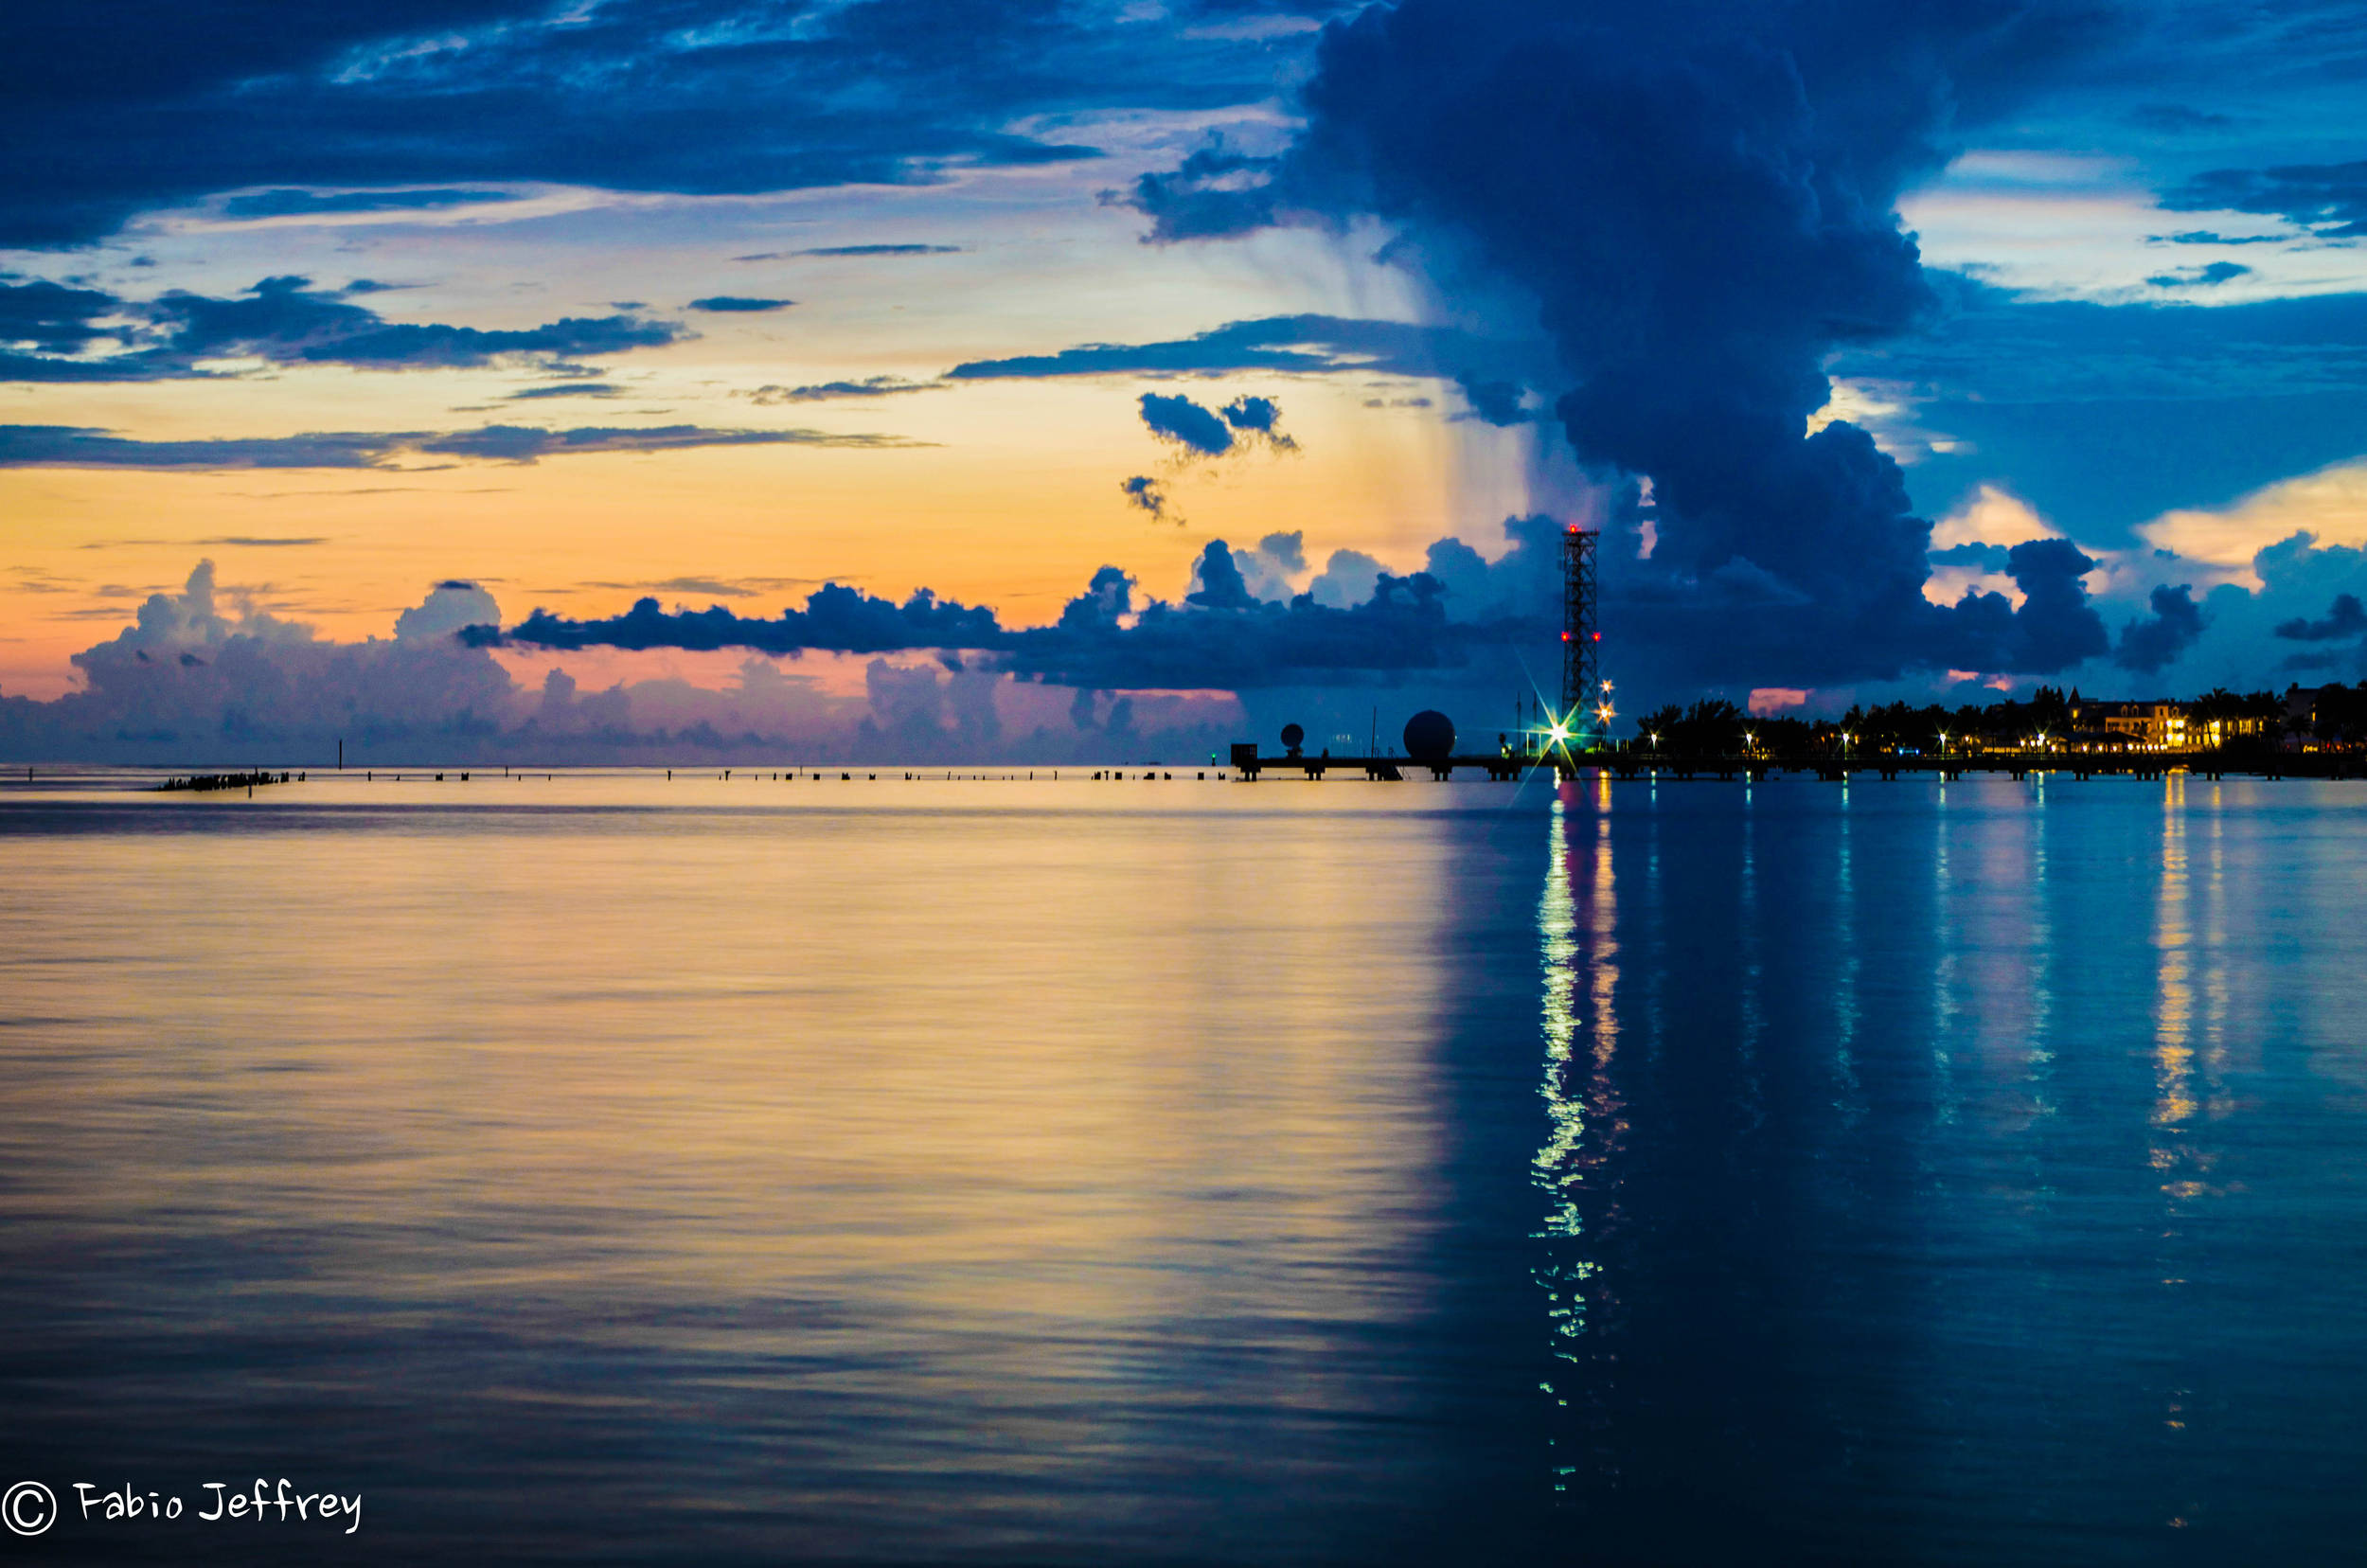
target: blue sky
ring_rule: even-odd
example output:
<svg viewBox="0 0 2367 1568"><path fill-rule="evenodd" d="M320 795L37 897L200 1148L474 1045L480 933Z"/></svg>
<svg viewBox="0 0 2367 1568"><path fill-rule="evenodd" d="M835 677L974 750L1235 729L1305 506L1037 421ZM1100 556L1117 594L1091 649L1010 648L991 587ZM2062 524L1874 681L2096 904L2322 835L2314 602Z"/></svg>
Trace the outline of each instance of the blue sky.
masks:
<svg viewBox="0 0 2367 1568"><path fill-rule="evenodd" d="M365 7L238 5L9 8L0 49L0 680L16 749L72 748L111 733L213 737L248 698L209 654L240 640L286 683L298 642L378 660L399 612L454 602L552 641L437 642L382 728L425 738L479 727L660 736L695 724L816 745L1053 755L1169 728L1178 749L1292 714L1323 725L1424 701L1496 704L1552 660L1539 515L1605 528L1607 657L1630 707L1716 691L1776 711L2058 683L2115 693L2359 678L2367 652L2330 607L2367 589L2367 148L2357 130L2367 20L2342 5L1929 0L1924 4L1336 4L411 0ZM827 635L826 582L891 608L910 635ZM615 694L597 724L546 695L555 669L573 692ZM715 604L759 632L667 634ZM959 648L927 604L982 612Z"/></svg>

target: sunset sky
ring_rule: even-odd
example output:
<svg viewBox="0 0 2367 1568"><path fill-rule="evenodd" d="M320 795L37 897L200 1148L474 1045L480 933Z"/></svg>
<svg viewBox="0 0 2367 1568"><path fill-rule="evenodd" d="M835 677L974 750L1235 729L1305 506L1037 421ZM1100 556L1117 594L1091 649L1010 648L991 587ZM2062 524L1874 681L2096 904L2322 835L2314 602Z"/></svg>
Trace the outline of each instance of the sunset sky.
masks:
<svg viewBox="0 0 2367 1568"><path fill-rule="evenodd" d="M258 735L326 675L322 649L393 637L399 615L452 659L401 715L344 692L352 723L427 736L468 705L495 726L587 730L546 689L626 691L610 731L717 729L924 751L1088 751L1095 725L1179 726L1196 746L1298 705L1320 723L1484 691L1491 728L1522 679L1552 684L1545 550L1513 551L1508 517L1604 526L1606 657L1629 710L1714 691L1778 712L2057 683L2114 695L2359 678L2367 635L2367 147L2358 131L2367 20L2339 3L2185 4L1677 5L1644 22L1611 5L883 0L400 0L385 5L69 5L30 0L0 16L0 737L27 756L106 748L91 737ZM775 650L458 645L462 624L603 623L637 601L770 620L830 581L901 604L917 590L992 613L1001 639ZM1335 654L1243 674L1241 629L1305 591L1314 632L1404 648L1366 606L1445 619L1421 656ZM1059 650L1028 644L1112 565L1131 596ZM221 650L308 641L319 647L254 675ZM128 661L202 685L133 693ZM1242 589L1209 579L1211 541L1238 560Z"/></svg>

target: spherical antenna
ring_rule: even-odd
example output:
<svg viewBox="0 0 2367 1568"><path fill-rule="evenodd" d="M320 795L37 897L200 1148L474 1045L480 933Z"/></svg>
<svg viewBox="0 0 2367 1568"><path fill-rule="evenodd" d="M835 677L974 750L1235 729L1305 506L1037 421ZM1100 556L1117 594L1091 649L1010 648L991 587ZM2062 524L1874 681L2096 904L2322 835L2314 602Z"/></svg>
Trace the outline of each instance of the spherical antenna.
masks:
<svg viewBox="0 0 2367 1568"><path fill-rule="evenodd" d="M1403 739L1407 755L1415 760L1432 761L1445 758L1452 754L1456 738L1454 726L1447 716L1434 710L1423 710L1408 721L1403 730Z"/></svg>
<svg viewBox="0 0 2367 1568"><path fill-rule="evenodd" d="M1301 725L1295 722L1285 724L1281 732L1281 739L1286 749L1295 752L1302 747L1305 738L1305 733Z"/></svg>

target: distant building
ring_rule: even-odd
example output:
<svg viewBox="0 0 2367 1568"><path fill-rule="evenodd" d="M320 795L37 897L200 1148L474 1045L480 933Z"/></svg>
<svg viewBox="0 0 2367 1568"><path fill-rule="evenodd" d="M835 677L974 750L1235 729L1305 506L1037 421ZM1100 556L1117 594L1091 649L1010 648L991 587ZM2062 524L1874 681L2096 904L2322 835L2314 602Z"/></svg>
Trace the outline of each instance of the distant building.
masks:
<svg viewBox="0 0 2367 1568"><path fill-rule="evenodd" d="M2190 743L2207 747L2219 746L2237 737L2262 735L2266 729L2268 722L2259 716L2248 715L2230 716L2222 715L2199 720L2190 718L2188 725Z"/></svg>
<svg viewBox="0 0 2367 1568"><path fill-rule="evenodd" d="M2259 716L2216 714L2206 717L2199 712L2202 705L2163 699L2115 702L2080 699L2075 696L2072 710L2073 729L2091 742L2170 750L2216 747L2239 737L2263 735L2268 722Z"/></svg>
<svg viewBox="0 0 2367 1568"><path fill-rule="evenodd" d="M2114 702L2080 699L2072 708L2073 727L2092 737L2124 736L2142 746L2179 749L2189 745L2186 705L2169 699Z"/></svg>
<svg viewBox="0 0 2367 1568"><path fill-rule="evenodd" d="M2328 689L2325 686L2303 687L2289 684L2284 699L2287 722L2291 726L2313 731L2320 721L2320 708Z"/></svg>

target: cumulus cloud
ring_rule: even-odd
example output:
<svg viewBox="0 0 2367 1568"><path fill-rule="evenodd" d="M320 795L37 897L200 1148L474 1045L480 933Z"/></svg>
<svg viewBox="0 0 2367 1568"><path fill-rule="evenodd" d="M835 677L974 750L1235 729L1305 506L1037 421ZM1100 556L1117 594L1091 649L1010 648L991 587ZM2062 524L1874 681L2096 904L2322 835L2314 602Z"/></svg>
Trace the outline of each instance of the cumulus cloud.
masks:
<svg viewBox="0 0 2367 1568"><path fill-rule="evenodd" d="M2367 545L2367 464L2347 462L2267 486L2222 508L2179 508L2141 525L2136 531L2145 543L2189 561L2218 568L2225 578L2257 588L2262 582L2253 566L2263 549L2302 533L2329 544Z"/></svg>
<svg viewBox="0 0 2367 1568"><path fill-rule="evenodd" d="M239 761L294 737L384 739L399 735L460 735L501 722L508 715L512 683L490 658L444 635L340 645L318 639L311 629L234 599L226 611L212 563L201 562L179 594L154 594L140 605L132 627L74 657L85 687L47 704L0 699L0 744L13 755L166 757L187 761ZM440 588L429 599L431 616L444 613Z"/></svg>
<svg viewBox="0 0 2367 1568"><path fill-rule="evenodd" d="M1234 445L1233 430L1223 419L1186 397L1147 393L1141 395L1138 405L1144 425L1156 437L1193 454L1214 456L1228 453Z"/></svg>
<svg viewBox="0 0 2367 1568"><path fill-rule="evenodd" d="M1306 592L1280 600L1260 597L1225 541L1211 541L1196 563L1191 586L1179 603L1136 598L1134 580L1116 567L1103 567L1050 627L1006 629L990 609L943 599L922 589L899 603L833 582L774 618L743 616L719 604L701 611L666 611L655 598L641 598L624 615L577 620L539 609L512 628L470 628L464 642L549 649L748 649L776 654L815 650L862 653L952 650L983 656L985 667L1041 682L1096 689L1240 690L1321 683L1357 683L1468 669L1475 658L1503 658L1514 645L1548 636L1542 625L1499 613L1483 619L1450 616L1447 586L1424 572L1399 576L1374 567L1365 595L1353 603L1326 604ZM1334 555L1333 590L1366 581L1356 561ZM1267 542L1296 560L1297 538L1283 534Z"/></svg>
<svg viewBox="0 0 2367 1568"><path fill-rule="evenodd" d="M1529 0L1402 0L1328 27L1304 96L1310 122L1291 149L1269 159L1215 147L1131 193L1165 242L1306 219L1326 223L1375 213L1399 231L1388 255L1428 274L1441 297L1474 297L1460 282L1479 272L1532 322L1563 369L1554 410L1572 452L1588 467L1651 478L1657 508L1651 552L1606 549L1607 615L1622 612L1626 654L1667 679L1816 685L1949 668L2050 672L2104 633L2064 553L2023 547L2008 565L2024 603L1989 592L1937 605L1925 597L1930 524L1914 514L1895 462L1847 420L1809 427L1831 396L1824 362L1842 347L1901 336L1938 310L1895 205L1907 185L1946 163L1945 136L2082 56L2089 18L2070 4L1898 9L1866 0L1828 6L1536 4ZM1458 378L1482 412L1514 413L1513 400L1477 374ZM1641 517L1613 519L1629 539Z"/></svg>
<svg viewBox="0 0 2367 1568"><path fill-rule="evenodd" d="M2325 616L2315 619L2297 617L2281 622L2274 629L2275 635L2285 639L2306 642L2353 641L2367 637L2367 612L2358 596L2345 593L2336 595Z"/></svg>
<svg viewBox="0 0 2367 1568"><path fill-rule="evenodd" d="M2124 624L2113 661L2123 668L2148 674L2160 671L2178 658L2201 636L2205 623L2200 608L2193 601L2189 585L2155 587L2150 596L2151 616Z"/></svg>
<svg viewBox="0 0 2367 1568"><path fill-rule="evenodd" d="M996 667L932 650L874 659L860 696L833 695L754 650L721 690L671 675L627 681L590 692L556 662L522 686L483 639L458 637L454 628L499 619L499 608L482 587L457 579L439 583L396 620L396 636L341 644L257 606L248 593L220 584L212 562L201 562L179 592L151 595L125 630L75 657L85 687L50 703L0 695L0 757L126 759L185 766L326 766L342 739L352 765L516 761L943 760L1072 761L1206 752L1240 731L1238 704L1218 698L1162 698L1126 699L1111 722L1085 734L1061 717L1072 696Z"/></svg>
<svg viewBox="0 0 2367 1568"><path fill-rule="evenodd" d="M1294 595L1293 580L1307 571L1303 530L1271 532L1251 547L1232 550L1233 559L1252 597L1267 600L1286 600Z"/></svg>
<svg viewBox="0 0 2367 1568"><path fill-rule="evenodd" d="M1345 692L1382 689L1397 706L1486 703L1532 677L1555 646L1563 524L1541 515L1506 520L1503 551L1491 558L1458 538L1433 542L1419 570L1398 573L1366 553L1335 549L1311 578L1303 534L1278 531L1240 549L1214 540L1200 552L1184 593L1166 601L1115 565L1100 568L1049 626L1007 627L992 609L917 592L899 600L828 582L776 615L665 606L650 596L615 617L565 617L541 608L507 629L482 585L450 579L398 618L392 640L336 645L218 586L209 563L178 594L153 596L124 633L77 657L89 689L51 704L0 697L0 755L118 757L190 762L254 758L344 736L383 757L623 758L701 755L901 757L1076 759L1124 740L1195 752L1239 738L1244 707L1310 719ZM2187 585L2160 587L2115 640L2081 587L2096 561L2067 540L2040 538L1995 546L2020 607L2000 593L1966 594L1958 615L1980 623L1967 642L2019 668L2074 669L2099 659L2166 683L2197 659L2270 664L2281 639L2286 668L2367 672L2367 552L2297 537L2260 552L2260 593L2223 583L2199 603ZM742 652L739 683L721 693L671 677L583 692L560 661L607 661L647 650ZM1689 602L1736 614L1801 591L1740 561L1689 591ZM878 661L861 698L828 697L775 661L837 656ZM678 576L660 587L744 599L780 585ZM518 686L496 658L535 671L539 686ZM1169 700L1156 692L1238 694Z"/></svg>
<svg viewBox="0 0 2367 1568"><path fill-rule="evenodd" d="M1316 603L1341 608L1362 601L1371 595L1385 570L1381 562L1370 555L1350 548L1332 551L1323 570L1311 580L1307 591Z"/></svg>
<svg viewBox="0 0 2367 1568"><path fill-rule="evenodd" d="M403 611L397 618L394 633L398 641L448 640L466 627L500 622L499 606L491 594L474 582L454 579L437 583L422 604Z"/></svg>
<svg viewBox="0 0 2367 1568"><path fill-rule="evenodd" d="M1265 445L1270 451L1280 454L1296 453L1299 449L1297 441L1280 429L1281 409L1277 401L1267 397L1244 395L1236 398L1219 411L1226 423L1236 432L1237 442Z"/></svg>
<svg viewBox="0 0 2367 1568"><path fill-rule="evenodd" d="M1137 405L1144 425L1154 437L1175 448L1184 459L1218 458L1258 447L1276 454L1295 454L1299 449L1295 440L1280 429L1281 408L1274 399L1245 394L1214 410L1185 396L1148 393L1140 395ZM1130 493L1136 482L1126 482Z"/></svg>

